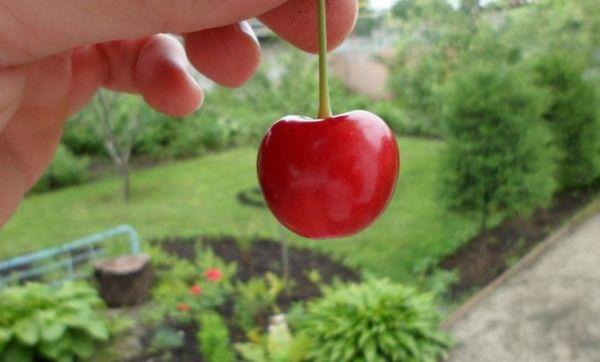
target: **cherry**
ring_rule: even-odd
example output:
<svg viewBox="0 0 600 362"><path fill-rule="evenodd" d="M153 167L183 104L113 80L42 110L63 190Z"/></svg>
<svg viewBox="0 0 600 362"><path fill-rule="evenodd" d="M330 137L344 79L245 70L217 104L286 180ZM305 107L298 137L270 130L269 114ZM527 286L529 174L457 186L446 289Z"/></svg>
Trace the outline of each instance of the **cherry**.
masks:
<svg viewBox="0 0 600 362"><path fill-rule="evenodd" d="M319 34L320 52L319 56L320 94L319 116L317 120L298 116L287 116L275 123L266 134L259 149L257 166L259 181L269 208L280 222L288 228L303 236L317 239L349 236L366 228L380 216L392 198L400 167L399 152L396 140L392 132L383 120L374 114L360 110L333 116L330 108L326 61L327 51L327 41L325 11L325 0L319 0Z"/></svg>
<svg viewBox="0 0 600 362"><path fill-rule="evenodd" d="M383 211L391 199L395 188L399 169L399 151L393 134L383 120L374 114L364 111L354 111L325 119L313 120L295 116L285 117L273 125L264 139L260 148L258 162L259 181L270 209L281 223L298 234L311 238L343 237L359 232L371 224Z"/></svg>

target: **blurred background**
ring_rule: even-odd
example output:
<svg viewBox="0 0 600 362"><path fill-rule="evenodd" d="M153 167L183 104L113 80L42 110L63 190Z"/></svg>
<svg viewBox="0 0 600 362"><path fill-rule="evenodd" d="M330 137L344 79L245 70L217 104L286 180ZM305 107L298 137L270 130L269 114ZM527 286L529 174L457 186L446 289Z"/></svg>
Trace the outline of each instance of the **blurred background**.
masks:
<svg viewBox="0 0 600 362"><path fill-rule="evenodd" d="M249 83L237 90L223 88L196 74L207 92L204 106L191 117L171 118L151 110L139 97L102 91L89 106L69 121L52 166L26 198L16 215L0 232L0 358L1 361L87 359L91 357L107 360L258 361L257 352L266 361L337 360L395 361L440 359L452 343L438 327L443 319L576 215L598 208L600 169L599 87L600 83L600 3L596 0L360 0L360 16L352 36L330 56L333 112L367 109L383 118L397 135L402 157L402 169L394 199L381 219L368 231L344 240L308 241L283 230L266 208L256 181L257 146L270 125L286 114L317 115L317 59L284 43L258 22L251 22L262 45L262 67ZM362 294L404 302L396 308L413 308L413 303L426 306L413 315L426 329L383 344L372 352L357 336L333 336L331 345L305 347L310 356L293 357L290 351L306 342L301 338L303 327L328 336L335 327L314 324L340 308L327 309L327 304ZM91 318L95 327L68 322L45 334L58 315L37 310L73 299L89 301L81 313L92 313L93 305L137 306L111 309ZM276 359L265 342L281 324L292 326L284 359ZM154 278L145 273L147 260L113 259L138 252L137 238L145 255L151 255ZM134 281L118 282L119 267L145 276ZM119 302L119 290L140 283L139 294ZM134 232L99 234L126 223ZM267 316L287 312L288 322L273 322ZM47 341L62 340L72 338L54 352ZM60 300L49 301L51 288L62 288ZM77 276L84 284L55 286ZM325 284L337 285L322 296ZM116 316L123 326L107 322ZM22 315L36 315L23 323ZM10 259L28 253L26 259Z"/></svg>

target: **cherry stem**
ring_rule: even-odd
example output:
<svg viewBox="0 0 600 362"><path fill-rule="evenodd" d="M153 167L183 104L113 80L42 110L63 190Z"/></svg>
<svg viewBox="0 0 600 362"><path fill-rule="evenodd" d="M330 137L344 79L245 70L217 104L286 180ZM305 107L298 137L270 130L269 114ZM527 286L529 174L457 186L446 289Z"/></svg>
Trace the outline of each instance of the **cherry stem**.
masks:
<svg viewBox="0 0 600 362"><path fill-rule="evenodd" d="M319 107L318 118L323 119L332 117L332 113L331 109L330 100L328 80L327 57L328 50L327 45L327 35L326 12L326 7L325 0L318 0L319 32Z"/></svg>

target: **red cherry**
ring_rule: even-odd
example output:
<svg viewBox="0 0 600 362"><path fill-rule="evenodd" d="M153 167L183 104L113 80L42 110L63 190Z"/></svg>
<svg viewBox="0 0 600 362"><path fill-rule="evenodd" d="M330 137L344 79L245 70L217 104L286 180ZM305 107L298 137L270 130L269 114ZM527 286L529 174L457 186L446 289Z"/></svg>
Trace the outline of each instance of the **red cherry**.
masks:
<svg viewBox="0 0 600 362"><path fill-rule="evenodd" d="M293 231L303 236L316 239L349 236L366 228L378 218L391 200L396 184L400 165L398 145L392 132L382 119L372 113L364 111L354 111L322 120L314 120L298 116L287 116L274 124L263 139L258 156L258 173L259 181L269 207L280 222Z"/></svg>

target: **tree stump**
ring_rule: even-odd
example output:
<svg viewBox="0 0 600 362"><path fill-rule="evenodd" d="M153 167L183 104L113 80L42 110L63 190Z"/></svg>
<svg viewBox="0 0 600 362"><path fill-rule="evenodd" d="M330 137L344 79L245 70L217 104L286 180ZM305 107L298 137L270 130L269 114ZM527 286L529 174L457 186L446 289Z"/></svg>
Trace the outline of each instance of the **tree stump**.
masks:
<svg viewBox="0 0 600 362"><path fill-rule="evenodd" d="M99 286L100 295L109 307L117 307L135 305L144 301L148 298L152 284L154 280L154 274L150 256L146 254L137 254L135 255L129 255L116 258L98 261L94 265L94 274Z"/></svg>

